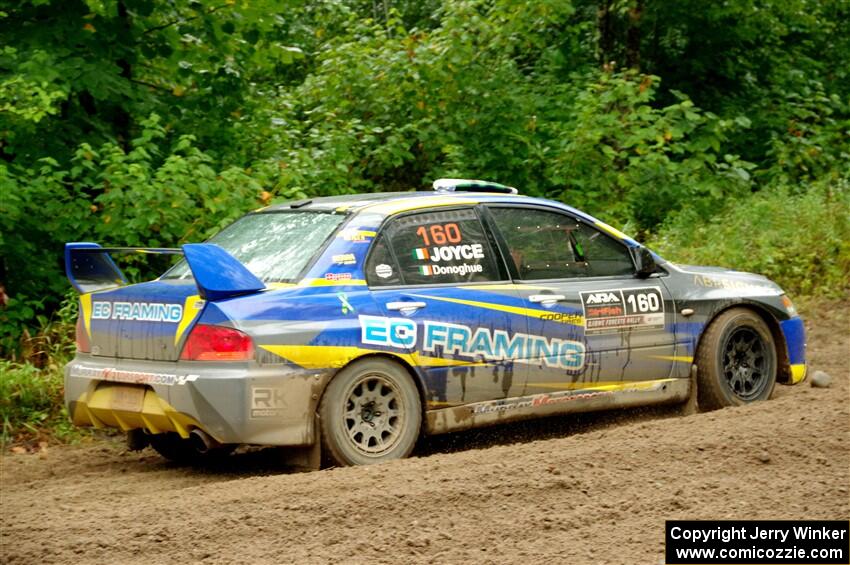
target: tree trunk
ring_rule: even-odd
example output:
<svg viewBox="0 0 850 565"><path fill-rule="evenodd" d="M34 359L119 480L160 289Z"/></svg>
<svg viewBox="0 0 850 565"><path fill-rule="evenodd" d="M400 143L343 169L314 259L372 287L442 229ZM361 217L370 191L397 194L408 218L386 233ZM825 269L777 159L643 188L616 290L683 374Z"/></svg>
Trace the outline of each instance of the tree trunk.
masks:
<svg viewBox="0 0 850 565"><path fill-rule="evenodd" d="M597 15L598 37L598 50L599 62L602 68L608 70L612 70L612 60L614 53L615 40L613 15L611 9L613 0L600 0Z"/></svg>
<svg viewBox="0 0 850 565"><path fill-rule="evenodd" d="M125 151L129 151L132 138L132 117L125 107L119 102L116 106L113 121L116 138ZM118 21L121 37L128 42L127 50L125 53L135 49L135 45L132 44L132 26L129 13L123 0L119 0L117 5ZM117 66L121 69L120 76L127 81L132 81L132 65L126 54L116 61Z"/></svg>
<svg viewBox="0 0 850 565"><path fill-rule="evenodd" d="M626 36L626 64L628 68L638 71L640 71L640 60L641 36L640 27L644 9L645 0L635 0L634 6L629 10L628 14L629 18Z"/></svg>

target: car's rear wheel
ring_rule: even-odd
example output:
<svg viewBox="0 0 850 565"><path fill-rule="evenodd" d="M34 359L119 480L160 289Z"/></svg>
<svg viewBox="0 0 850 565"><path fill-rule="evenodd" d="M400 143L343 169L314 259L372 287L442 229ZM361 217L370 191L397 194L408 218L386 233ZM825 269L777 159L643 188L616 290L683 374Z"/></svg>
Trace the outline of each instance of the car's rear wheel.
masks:
<svg viewBox="0 0 850 565"><path fill-rule="evenodd" d="M743 308L733 308L721 314L709 326L702 338L697 357L699 391L698 396L700 408L709 410L740 405L769 398L775 388L777 369L777 355L771 331L763 319L753 311Z"/></svg>
<svg viewBox="0 0 850 565"><path fill-rule="evenodd" d="M371 358L353 363L339 372L329 384L320 403L321 437L323 451L333 463L344 466L376 463L409 456L419 436L422 414L421 402L417 388L411 376L403 366L389 359Z"/></svg>

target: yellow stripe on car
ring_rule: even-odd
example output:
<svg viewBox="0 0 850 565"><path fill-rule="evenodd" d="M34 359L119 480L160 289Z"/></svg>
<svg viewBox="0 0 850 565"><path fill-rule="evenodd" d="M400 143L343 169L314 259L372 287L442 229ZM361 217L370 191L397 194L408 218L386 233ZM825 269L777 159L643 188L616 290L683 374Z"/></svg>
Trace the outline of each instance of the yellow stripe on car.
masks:
<svg viewBox="0 0 850 565"><path fill-rule="evenodd" d="M265 284L268 289L275 290L289 288L293 288L298 286L294 283L270 282Z"/></svg>
<svg viewBox="0 0 850 565"><path fill-rule="evenodd" d="M679 380L674 378L666 378L644 381L609 381L587 382L569 382L528 383L526 387L565 390L588 390L611 391L617 391L629 389L641 389L652 388L658 385Z"/></svg>
<svg viewBox="0 0 850 565"><path fill-rule="evenodd" d="M523 284L517 284L508 283L504 284L485 284L477 285L459 286L458 288L462 290L500 291L509 290L551 290L551 287Z"/></svg>
<svg viewBox="0 0 850 565"><path fill-rule="evenodd" d="M79 297L81 310L82 312L85 329L89 337L91 337L91 332L90 328L91 324L92 308L91 294L81 294Z"/></svg>
<svg viewBox="0 0 850 565"><path fill-rule="evenodd" d="M326 286L364 286L367 284L365 280L359 279L337 280L330 280L322 278L315 278L313 279L305 279L298 283L298 286L323 287Z"/></svg>
<svg viewBox="0 0 850 565"><path fill-rule="evenodd" d="M596 220L595 224L600 228L619 239L631 239L625 234L619 230L603 222Z"/></svg>
<svg viewBox="0 0 850 565"><path fill-rule="evenodd" d="M339 368L360 357L373 354L388 354L393 355L414 366L430 367L479 366L487 365L487 363L424 356L417 352L409 353L403 353L389 352L353 346L311 346L289 345L260 345L262 349L266 350L306 369Z"/></svg>
<svg viewBox="0 0 850 565"><path fill-rule="evenodd" d="M578 314L562 313L551 310L534 309L493 303L461 299L423 295L411 295L422 298L459 304L524 316L541 319L545 317L553 317L551 321L573 325L580 327L584 327L584 317Z"/></svg>
<svg viewBox="0 0 850 565"><path fill-rule="evenodd" d="M446 196L423 197L419 197L407 198L371 204L363 207L369 211L387 215L433 207L441 207L455 205L474 205L479 203L475 200Z"/></svg>
<svg viewBox="0 0 850 565"><path fill-rule="evenodd" d="M203 299L198 295L191 295L184 300L183 311L181 319L178 324L174 339L175 346L179 343L180 339L187 329L197 317L201 311L201 306L197 303Z"/></svg>
<svg viewBox="0 0 850 565"><path fill-rule="evenodd" d="M650 355L649 358L663 360L668 360L676 362L689 363L693 363L693 356L677 356L655 355Z"/></svg>

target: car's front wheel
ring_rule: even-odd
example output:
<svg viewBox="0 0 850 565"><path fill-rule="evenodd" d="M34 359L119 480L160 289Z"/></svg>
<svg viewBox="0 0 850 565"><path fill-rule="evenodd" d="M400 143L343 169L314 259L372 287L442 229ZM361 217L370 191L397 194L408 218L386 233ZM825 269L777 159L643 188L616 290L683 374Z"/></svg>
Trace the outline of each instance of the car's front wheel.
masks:
<svg viewBox="0 0 850 565"><path fill-rule="evenodd" d="M723 313L712 321L702 338L697 357L698 375L698 398L700 408L710 410L731 406L736 406L769 398L775 388L777 369L777 355L771 331L763 319L753 311L745 308L733 308Z"/></svg>
<svg viewBox="0 0 850 565"><path fill-rule="evenodd" d="M422 414L421 402L417 388L411 376L403 366L389 359L371 358L353 363L340 371L329 384L320 403L321 437L323 452L337 465L358 465L376 463L409 456L419 436Z"/></svg>

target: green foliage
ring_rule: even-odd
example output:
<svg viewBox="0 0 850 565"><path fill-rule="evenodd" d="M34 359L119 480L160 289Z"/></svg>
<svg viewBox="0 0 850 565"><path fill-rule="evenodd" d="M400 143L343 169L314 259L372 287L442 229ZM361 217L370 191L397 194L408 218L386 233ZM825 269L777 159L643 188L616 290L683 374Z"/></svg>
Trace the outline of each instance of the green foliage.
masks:
<svg viewBox="0 0 850 565"><path fill-rule="evenodd" d="M88 240L119 245L162 247L178 246L185 242L202 240L251 209L264 205L270 194L264 194L261 182L244 169L231 167L216 171L211 157L194 146L192 135L181 136L166 157L160 157L160 141L167 135L157 116L142 121L143 129L127 151L111 141L94 150L87 142L80 145L65 167L52 158L42 158L36 167L15 171L0 163L0 190L9 195L8 206L0 217L0 251L10 267L6 283L14 291L8 308L0 311L0 349L14 351L27 325L33 325L39 313L49 310L68 289L60 260L63 241ZM127 262L129 276L137 275L145 263ZM277 179L265 177L265 184L274 185Z"/></svg>
<svg viewBox="0 0 850 565"><path fill-rule="evenodd" d="M47 431L60 439L69 439L74 435L63 402L63 376L60 368L53 366L41 370L30 364L21 364L0 360L0 437L0 448L20 437L40 437Z"/></svg>
<svg viewBox="0 0 850 565"><path fill-rule="evenodd" d="M716 265L762 274L776 281L788 292L794 294L841 297L850 292L850 194L850 175L840 179L817 182L803 190L781 186L773 190L755 194L730 202L722 211L708 220L693 210L687 210L671 219L650 244L667 259L688 264Z"/></svg>
<svg viewBox="0 0 850 565"><path fill-rule="evenodd" d="M628 72L620 74L602 74L576 95L573 115L563 123L551 124L561 142L549 161L549 179L567 188L552 195L583 209L595 210L609 221L628 225L627 230L640 232L658 225L672 209L686 202L702 213L717 207L723 200L748 192L752 185L749 171L756 166L722 151L728 140L728 132L750 125L745 117L725 120L696 108L687 96L677 92L678 103L655 108L651 104L659 77Z"/></svg>
<svg viewBox="0 0 850 565"><path fill-rule="evenodd" d="M700 260L765 271L797 289L839 288L837 278L821 266L819 282L793 281L816 257L831 254L841 226L798 213L812 225L746 214L750 210L785 214L804 204L823 214L825 202L842 202L850 160L850 10L845 0L684 1L632 0L333 0L235 0L212 4L188 0L27 0L0 10L0 279L12 301L0 311L0 355L26 357L33 340L48 329L69 288L62 269L62 245L68 241L91 240L106 244L168 246L201 240L245 211L276 201L305 196L420 188L440 176L483 177L519 187L525 194L558 198L670 249ZM713 256L706 242L731 222L757 233L776 233L807 244L808 256L759 240L762 263L726 245ZM162 267L130 259L122 265L132 278L144 278Z"/></svg>
<svg viewBox="0 0 850 565"><path fill-rule="evenodd" d="M23 1L0 15L0 45L7 45L0 54L0 130L8 129L0 148L9 157L33 160L48 155L63 163L81 140L96 146L111 140L127 146L138 128L138 121L157 112L182 133L190 133L202 140L206 149L229 161L244 147L232 147L244 129L245 116L263 99L253 97L255 84L287 72L285 68L304 57L300 48L288 43L290 21L282 17L295 2L277 1L203 3L191 0L168 2L149 0L104 0L96 3L77 0ZM25 127L10 122L19 116L29 122ZM57 114L58 120L41 120L46 114Z"/></svg>

